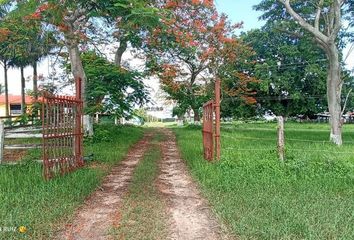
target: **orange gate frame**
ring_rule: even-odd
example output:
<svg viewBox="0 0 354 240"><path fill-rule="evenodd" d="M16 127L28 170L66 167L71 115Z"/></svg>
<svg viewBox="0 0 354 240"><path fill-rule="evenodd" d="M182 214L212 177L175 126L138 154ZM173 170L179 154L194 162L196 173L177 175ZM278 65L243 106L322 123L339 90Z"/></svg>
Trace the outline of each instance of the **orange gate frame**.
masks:
<svg viewBox="0 0 354 240"><path fill-rule="evenodd" d="M203 128L202 132L203 136L203 142L204 158L210 161L214 160L214 156L219 161L221 153L220 132L220 104L221 86L220 88L221 83L218 78L215 83L215 100L209 101L203 105Z"/></svg>

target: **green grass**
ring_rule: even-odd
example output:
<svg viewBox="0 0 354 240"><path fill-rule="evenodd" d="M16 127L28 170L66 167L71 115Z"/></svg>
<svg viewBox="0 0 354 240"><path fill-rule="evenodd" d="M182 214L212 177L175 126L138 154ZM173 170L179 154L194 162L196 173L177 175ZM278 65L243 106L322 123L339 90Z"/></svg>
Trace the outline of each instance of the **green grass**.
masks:
<svg viewBox="0 0 354 240"><path fill-rule="evenodd" d="M10 139L6 138L5 140L5 144L10 144L8 145L15 144L41 144L42 142L42 138L26 138Z"/></svg>
<svg viewBox="0 0 354 240"><path fill-rule="evenodd" d="M28 232L22 235L16 232L0 232L0 239L52 239L53 232L68 221L74 211L83 201L100 183L103 177L112 165L120 161L126 153L130 146L143 136L143 129L132 127L116 127L115 126L100 126L96 128L96 137L85 142L85 154L94 153L94 161L89 163L86 167L65 176L46 182L42 178L42 170L41 165L28 161L25 165L11 166L0 166L0 227L12 227L27 226Z"/></svg>
<svg viewBox="0 0 354 240"><path fill-rule="evenodd" d="M174 128L182 154L194 176L199 182L205 195L209 200L217 214L223 219L232 232L241 239L354 239L354 125L344 125L344 144L341 148L328 143L329 135L329 125L321 124L286 123L286 161L283 165L277 160L276 143L276 124L270 123L250 123L248 124L228 124L222 127L222 158L220 162L214 163L209 163L202 159L202 142L201 129L193 127L181 128Z"/></svg>
<svg viewBox="0 0 354 240"><path fill-rule="evenodd" d="M159 195L155 182L158 176L158 163L161 159L161 153L157 143L163 141L163 135L158 134L154 137L153 146L145 155L143 160L139 164L135 170L131 184L129 187L129 191L123 202L123 206L120 210L121 214L121 218L119 224L111 232L111 233L115 239L141 239L167 239L166 225L165 204Z"/></svg>
<svg viewBox="0 0 354 240"><path fill-rule="evenodd" d="M42 157L42 150L40 149L17 150L9 149L5 149L5 155L4 162L11 162L21 161L36 160L40 160ZM27 138L9 139L5 138L5 145L22 144L41 144L43 139L39 138Z"/></svg>

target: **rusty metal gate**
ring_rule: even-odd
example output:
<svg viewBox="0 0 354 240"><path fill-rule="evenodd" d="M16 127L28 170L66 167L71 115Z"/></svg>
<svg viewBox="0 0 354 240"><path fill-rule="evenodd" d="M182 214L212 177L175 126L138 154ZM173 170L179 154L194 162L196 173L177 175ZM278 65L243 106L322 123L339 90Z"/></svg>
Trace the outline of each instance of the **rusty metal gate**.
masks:
<svg viewBox="0 0 354 240"><path fill-rule="evenodd" d="M204 159L211 161L216 157L216 159L220 159L221 146L220 141L220 80L215 81L215 100L209 101L203 105L203 131L202 129L203 137L203 141Z"/></svg>
<svg viewBox="0 0 354 240"><path fill-rule="evenodd" d="M204 157L205 159L210 161L214 159L214 129L213 125L214 117L214 101L210 101L206 103L205 103L203 107L203 139Z"/></svg>
<svg viewBox="0 0 354 240"><path fill-rule="evenodd" d="M50 179L58 175L63 175L84 165L83 158L83 141L82 122L83 102L80 100L81 92L77 91L75 96L64 96L52 95L48 93L43 94L42 114L43 134L43 174L45 179ZM81 81L77 81L77 86L81 86Z"/></svg>

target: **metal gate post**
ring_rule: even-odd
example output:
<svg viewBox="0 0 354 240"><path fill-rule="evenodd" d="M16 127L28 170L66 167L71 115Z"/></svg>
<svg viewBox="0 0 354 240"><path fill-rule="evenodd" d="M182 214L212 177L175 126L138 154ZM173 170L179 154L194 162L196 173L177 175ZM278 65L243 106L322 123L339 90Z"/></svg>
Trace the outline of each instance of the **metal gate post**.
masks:
<svg viewBox="0 0 354 240"><path fill-rule="evenodd" d="M47 135L49 135L48 133L49 125L48 121L49 117L49 109L48 111L49 104L47 103L48 99L46 98L48 93L44 92L43 95L42 109L41 113L42 125L42 148L43 168L43 177L47 180L51 179L50 178L50 173L49 169L50 169L49 165L48 156L48 142L46 138Z"/></svg>
<svg viewBox="0 0 354 240"><path fill-rule="evenodd" d="M77 112L75 122L76 122L75 135L75 152L76 162L78 166L77 167L83 166L84 164L82 153L83 148L82 143L82 135L83 137L82 130L82 120L83 112L82 114L83 109L83 105L81 97L82 91L82 87L81 89L82 84L82 80L79 76L75 81L76 87L76 99L78 104L76 106L76 110Z"/></svg>
<svg viewBox="0 0 354 240"><path fill-rule="evenodd" d="M221 86L221 82L219 78L218 78L215 83L215 125L215 146L216 156L217 160L220 160L221 151L220 134L220 110Z"/></svg>
<svg viewBox="0 0 354 240"><path fill-rule="evenodd" d="M4 123L1 119L0 124L0 165L4 159L4 140L5 140L4 138L5 136Z"/></svg>

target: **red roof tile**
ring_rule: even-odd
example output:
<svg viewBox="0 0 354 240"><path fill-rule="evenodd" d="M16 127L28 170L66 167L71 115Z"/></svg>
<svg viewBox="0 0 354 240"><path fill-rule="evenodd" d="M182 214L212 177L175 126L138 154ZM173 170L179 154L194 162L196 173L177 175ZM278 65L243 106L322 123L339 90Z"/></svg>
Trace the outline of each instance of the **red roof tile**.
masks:
<svg viewBox="0 0 354 240"><path fill-rule="evenodd" d="M11 95L7 96L9 97L9 103L12 104L21 104L21 95ZM25 100L26 104L32 104L34 102L34 98L30 96L25 96ZM5 104L5 95L0 95L0 104Z"/></svg>

